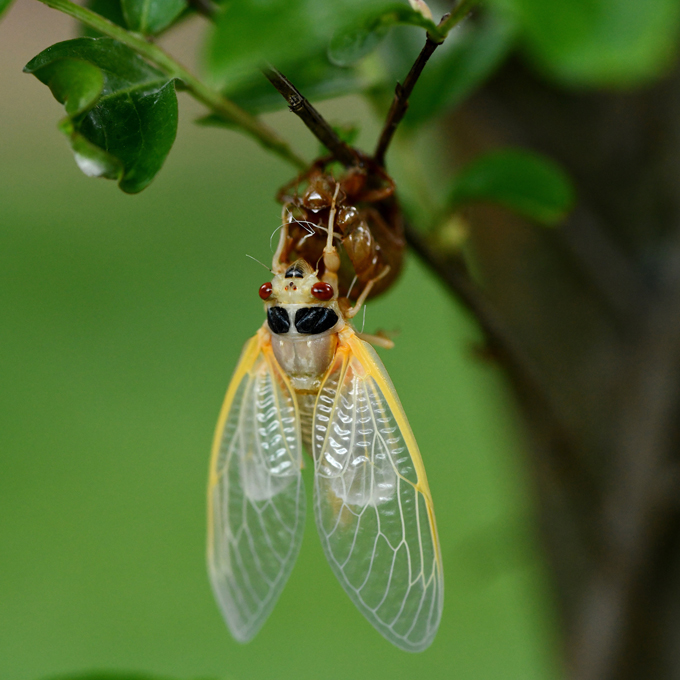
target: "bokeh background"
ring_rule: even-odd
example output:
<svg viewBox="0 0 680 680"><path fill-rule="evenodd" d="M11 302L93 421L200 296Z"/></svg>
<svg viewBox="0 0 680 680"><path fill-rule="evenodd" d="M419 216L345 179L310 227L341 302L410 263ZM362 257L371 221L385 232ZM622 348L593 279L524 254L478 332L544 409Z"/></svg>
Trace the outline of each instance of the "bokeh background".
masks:
<svg viewBox="0 0 680 680"><path fill-rule="evenodd" d="M327 567L311 517L297 565L270 620L253 642L243 647L231 639L213 601L204 566L205 494L209 447L220 404L243 343L263 321L257 289L268 275L245 254L270 261L269 237L280 221L275 190L291 177L291 169L236 133L194 126L200 107L181 95L179 136L164 168L149 189L136 196L123 195L113 183L82 176L56 126L63 111L43 85L20 69L48 44L76 35L72 21L30 0L19 0L0 25L0 548L0 680L29 680L94 670L130 671L184 678L256 679L453 678L468 680L546 680L560 677L553 599L534 531L532 482L525 468L525 442L499 370L474 353L480 336L471 321L412 256L399 283L385 297L368 305L365 329L398 329L396 349L382 353L420 444L434 496L445 564L446 602L440 632L431 649L417 656L401 652L384 641L354 608ZM343 99L319 107L333 120L361 122L363 145L371 146L379 124L357 100ZM293 116L280 113L266 118L311 157L317 145ZM189 22L165 40L173 51L191 64L202 24Z"/></svg>

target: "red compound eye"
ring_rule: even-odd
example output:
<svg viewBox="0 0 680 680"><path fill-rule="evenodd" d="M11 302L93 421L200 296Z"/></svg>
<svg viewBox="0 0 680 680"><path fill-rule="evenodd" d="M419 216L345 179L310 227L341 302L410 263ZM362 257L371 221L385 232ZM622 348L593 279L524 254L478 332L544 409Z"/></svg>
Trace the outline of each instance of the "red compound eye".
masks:
<svg viewBox="0 0 680 680"><path fill-rule="evenodd" d="M263 284L259 289L259 295L261 299L266 300L271 296L272 290L272 285L269 281Z"/></svg>
<svg viewBox="0 0 680 680"><path fill-rule="evenodd" d="M312 286L311 291L312 295L316 298L320 300L325 301L332 299L334 292L332 287L330 284L323 282L317 282Z"/></svg>

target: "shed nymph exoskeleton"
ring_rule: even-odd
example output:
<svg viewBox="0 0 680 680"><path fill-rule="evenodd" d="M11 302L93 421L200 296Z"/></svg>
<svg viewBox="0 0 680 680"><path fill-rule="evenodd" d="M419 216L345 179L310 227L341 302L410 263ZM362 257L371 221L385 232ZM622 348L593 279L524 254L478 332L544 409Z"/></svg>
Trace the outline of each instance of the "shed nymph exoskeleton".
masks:
<svg viewBox="0 0 680 680"><path fill-rule="evenodd" d="M437 631L443 606L442 561L431 496L418 447L392 383L375 351L350 324L374 284L370 281L353 307L338 295L337 274L340 262L334 243L332 209L323 257L325 267L320 279L311 264L303 260L280 262L281 245L274 257L273 278L259 289L268 318L254 337L247 342L229 386L214 438L208 492L208 566L213 589L229 628L236 639L245 643L258 632L273 608L292 569L301 544L305 515L305 496L302 479L303 445L312 458L314 470L314 511L318 531L330 566L352 601L380 633L403 650L417 652L429 647Z"/></svg>
<svg viewBox="0 0 680 680"><path fill-rule="evenodd" d="M309 169L284 186L279 192L277 197L295 219L291 222L283 252L284 259L291 261L300 258L319 263L321 272L325 271L323 252L325 241L323 232L327 231L332 207L334 215L334 232L342 247L343 257L338 271L339 295L356 298L371 279L375 281L369 293L371 297L381 294L392 285L400 273L405 247L403 216L395 194L395 183L388 174L372 159L355 150L358 164L344 170L337 179L328 169L334 158L328 156L317 159Z"/></svg>

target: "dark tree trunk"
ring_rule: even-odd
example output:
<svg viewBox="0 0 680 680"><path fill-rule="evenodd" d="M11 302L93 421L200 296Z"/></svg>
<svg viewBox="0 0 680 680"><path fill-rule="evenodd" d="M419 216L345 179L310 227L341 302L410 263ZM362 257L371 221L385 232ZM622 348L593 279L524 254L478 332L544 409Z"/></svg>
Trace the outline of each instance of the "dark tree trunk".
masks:
<svg viewBox="0 0 680 680"><path fill-rule="evenodd" d="M481 206L466 213L471 226L471 248L483 285L514 341L530 361L534 374L531 380L515 366L509 366L510 377L522 404L533 444L532 459L540 500L540 520L563 617L568 675L576 680L680 679L680 512L678 474L680 391L680 74L675 73L656 85L631 93L571 92L549 85L513 60L447 124L459 161L501 144L519 144L557 158L575 180L579 198L577 208L564 225L553 229L532 225L503 211Z"/></svg>

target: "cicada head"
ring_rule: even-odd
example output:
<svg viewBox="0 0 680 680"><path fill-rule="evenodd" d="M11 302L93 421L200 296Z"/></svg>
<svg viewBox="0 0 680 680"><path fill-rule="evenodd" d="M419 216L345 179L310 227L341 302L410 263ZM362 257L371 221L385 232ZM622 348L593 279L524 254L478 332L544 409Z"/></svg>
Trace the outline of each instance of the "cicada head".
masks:
<svg viewBox="0 0 680 680"><path fill-rule="evenodd" d="M276 302L280 304L308 305L326 301L330 301L337 298L337 293L331 285L319 279L317 273L308 262L302 259L298 259L286 268L283 273L275 274L271 282L267 282L260 287L260 297L266 301Z"/></svg>

